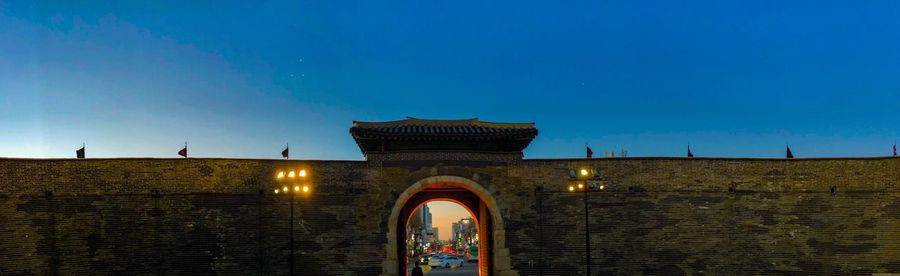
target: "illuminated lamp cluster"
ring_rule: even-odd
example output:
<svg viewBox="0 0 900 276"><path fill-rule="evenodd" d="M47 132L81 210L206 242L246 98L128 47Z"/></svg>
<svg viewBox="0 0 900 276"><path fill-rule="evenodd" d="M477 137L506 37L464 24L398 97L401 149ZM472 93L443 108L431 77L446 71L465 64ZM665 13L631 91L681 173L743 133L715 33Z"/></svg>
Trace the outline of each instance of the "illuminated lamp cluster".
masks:
<svg viewBox="0 0 900 276"><path fill-rule="evenodd" d="M293 170L285 171L278 171L276 174L276 180L280 182L285 181L299 180L307 177L308 175L306 169L301 169L298 171ZM311 185L305 184L303 185L293 185L293 191L296 193L308 193L312 190ZM286 185L279 189L274 189L274 194L284 193L288 193L290 190L289 186Z"/></svg>

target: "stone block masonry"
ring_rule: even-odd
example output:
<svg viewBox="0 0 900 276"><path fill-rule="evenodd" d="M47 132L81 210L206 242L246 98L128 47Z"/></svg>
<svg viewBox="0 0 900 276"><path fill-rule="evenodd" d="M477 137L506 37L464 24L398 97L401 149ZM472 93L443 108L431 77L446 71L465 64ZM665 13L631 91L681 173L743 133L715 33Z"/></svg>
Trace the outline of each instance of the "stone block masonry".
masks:
<svg viewBox="0 0 900 276"><path fill-rule="evenodd" d="M509 249L494 253L509 260L509 267L495 266L505 274L536 275L584 275L584 221L581 195L567 192L568 170L585 166L600 169L605 190L589 193L593 272L599 275L686 275L690 274L743 275L754 274L867 275L900 271L900 158L778 159L655 158L551 159L482 158L443 158L444 154L422 154L414 161L376 157L369 161L320 161L220 159L0 159L0 275L88 275L121 274L166 275L287 275L289 250L289 198L271 192L282 184L274 179L279 169L307 169L313 190L309 197L296 197L294 237L296 271L301 275L378 275L386 272L388 219L400 193L418 181L433 176L454 176L473 180L493 195L504 221L503 229L494 229Z"/></svg>

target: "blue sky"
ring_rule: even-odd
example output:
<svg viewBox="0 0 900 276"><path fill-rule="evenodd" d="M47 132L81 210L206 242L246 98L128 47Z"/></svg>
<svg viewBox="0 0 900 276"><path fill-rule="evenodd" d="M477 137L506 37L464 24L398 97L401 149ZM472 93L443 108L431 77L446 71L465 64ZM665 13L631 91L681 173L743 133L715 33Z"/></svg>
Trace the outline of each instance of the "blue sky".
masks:
<svg viewBox="0 0 900 276"><path fill-rule="evenodd" d="M277 158L285 143L291 143L292 157L303 159L363 159L348 132L351 121L399 120L406 116L446 119L477 117L489 121L536 122L540 135L526 151L526 158L582 157L586 141L597 152L626 148L631 156L682 156L689 141L698 156L781 157L788 142L797 156L886 156L900 132L900 1L556 1L293 1L265 3L208 1L57 3L0 0L0 157L74 157L74 150L87 142L88 157L174 157L186 139L193 157Z"/></svg>

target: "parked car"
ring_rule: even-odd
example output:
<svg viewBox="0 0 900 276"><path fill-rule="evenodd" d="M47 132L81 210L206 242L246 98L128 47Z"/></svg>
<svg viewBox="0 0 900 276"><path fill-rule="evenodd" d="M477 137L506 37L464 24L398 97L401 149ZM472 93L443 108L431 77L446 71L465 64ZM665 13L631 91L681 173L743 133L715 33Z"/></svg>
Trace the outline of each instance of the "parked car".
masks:
<svg viewBox="0 0 900 276"><path fill-rule="evenodd" d="M433 256L428 263L429 266L434 267L438 267L451 268L449 267L454 266L463 267L463 260L458 257L452 256Z"/></svg>
<svg viewBox="0 0 900 276"><path fill-rule="evenodd" d="M457 256L453 257L451 257L445 258L445 267L455 266L460 267L462 267L464 262L463 257Z"/></svg>
<svg viewBox="0 0 900 276"><path fill-rule="evenodd" d="M438 267L443 265L443 258L445 257L438 255L432 255L428 260L427 264L432 267Z"/></svg>

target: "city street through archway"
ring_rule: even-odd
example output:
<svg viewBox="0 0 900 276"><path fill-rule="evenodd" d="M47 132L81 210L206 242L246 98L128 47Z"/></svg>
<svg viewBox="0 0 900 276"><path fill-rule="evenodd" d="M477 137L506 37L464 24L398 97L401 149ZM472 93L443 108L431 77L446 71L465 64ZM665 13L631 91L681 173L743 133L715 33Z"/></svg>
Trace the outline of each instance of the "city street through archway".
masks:
<svg viewBox="0 0 900 276"><path fill-rule="evenodd" d="M471 209L454 200L446 199L434 199L420 205L411 213L406 224L406 240L407 274L412 275L413 270L417 267L427 275L439 276L444 275L478 275L478 242L479 238L476 215Z"/></svg>
<svg viewBox="0 0 900 276"><path fill-rule="evenodd" d="M435 176L420 181L412 185L399 197L393 210L389 222L389 240L388 245L389 253L387 262L392 263L397 275L407 275L410 267L415 261L409 259L409 247L407 243L410 239L406 227L414 212L421 206L430 201L450 201L458 204L466 209L472 216L472 220L477 226L477 275L494 275L494 266L503 262L509 263L509 259L495 256L496 248L505 249L504 240L497 240L496 231L503 231L502 224L502 217L498 217L496 202L487 190L475 182L465 178L450 176ZM385 275L394 275L390 271L386 271Z"/></svg>

